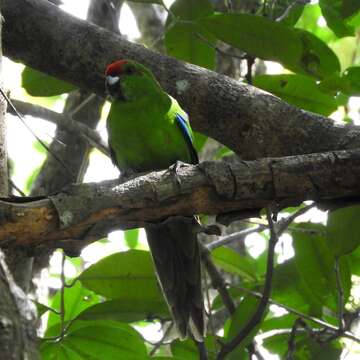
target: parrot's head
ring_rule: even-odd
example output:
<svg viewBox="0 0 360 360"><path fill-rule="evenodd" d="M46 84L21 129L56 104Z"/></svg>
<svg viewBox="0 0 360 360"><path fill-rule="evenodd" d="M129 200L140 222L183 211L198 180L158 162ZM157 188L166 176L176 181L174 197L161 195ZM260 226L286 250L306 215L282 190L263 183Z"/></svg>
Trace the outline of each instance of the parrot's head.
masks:
<svg viewBox="0 0 360 360"><path fill-rule="evenodd" d="M114 100L129 102L146 97L160 90L161 92L161 88L151 71L139 63L132 60L118 60L107 66L105 73L105 84L107 92Z"/></svg>

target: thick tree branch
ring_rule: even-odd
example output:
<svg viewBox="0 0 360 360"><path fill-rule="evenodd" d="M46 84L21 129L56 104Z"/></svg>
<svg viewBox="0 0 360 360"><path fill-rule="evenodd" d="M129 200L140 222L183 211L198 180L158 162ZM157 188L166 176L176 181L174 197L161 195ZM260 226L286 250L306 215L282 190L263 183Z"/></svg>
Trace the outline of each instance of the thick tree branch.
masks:
<svg viewBox="0 0 360 360"><path fill-rule="evenodd" d="M3 14L5 18L4 33L4 51L6 55L44 72L61 78L100 95L104 95L104 68L110 62L119 58L130 58L138 60L151 68L166 90L178 100L189 113L194 129L212 137L229 146L245 159L253 159L266 156L281 156L360 147L359 127L335 126L331 120L318 115L300 110L269 94L210 71L159 54L125 40L120 36L68 15L47 1L41 0L3 0ZM46 48L46 56L43 55Z"/></svg>
<svg viewBox="0 0 360 360"><path fill-rule="evenodd" d="M197 166L187 165L179 167L176 174L171 170L149 173L121 183L117 180L88 184L74 185L49 198L20 204L7 201L0 202L1 223L0 232L0 243L15 243L21 245L42 244L48 246L60 245L51 241L78 239L96 240L115 227L128 228L145 226L149 222L155 222L171 216L197 214L220 214L232 212L246 213L270 206L275 210L309 200L322 201L345 198L352 201L358 201L360 193L360 150L342 151L281 158L231 164L224 162L204 162Z"/></svg>

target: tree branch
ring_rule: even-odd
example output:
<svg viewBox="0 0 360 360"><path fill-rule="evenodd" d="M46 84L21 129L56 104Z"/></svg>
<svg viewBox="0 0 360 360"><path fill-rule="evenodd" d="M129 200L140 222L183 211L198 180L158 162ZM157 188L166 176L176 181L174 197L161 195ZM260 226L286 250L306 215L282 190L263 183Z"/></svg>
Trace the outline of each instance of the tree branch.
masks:
<svg viewBox="0 0 360 360"><path fill-rule="evenodd" d="M322 116L300 110L267 93L229 78L196 66L184 63L149 50L141 46L128 42L121 37L87 22L72 17L47 1L39 0L3 0L4 30L4 51L6 55L44 72L57 77L103 96L104 92L104 70L107 64L119 58L128 58L135 59L150 67L166 90L180 102L189 113L194 129L212 137L233 149L245 159L252 159L267 156L281 156L360 147L359 127L349 126L335 126L333 121ZM46 56L42 55L46 48Z"/></svg>
<svg viewBox="0 0 360 360"><path fill-rule="evenodd" d="M116 227L124 229L144 226L150 222L156 222L171 216L199 214L219 214L237 212L238 218L242 215L275 204L279 210L284 207L296 205L305 200L323 201L333 199L343 199L354 202L359 201L360 187L358 179L360 175L360 149L328 153L316 154L231 164L223 162L205 162L198 165L184 165L178 168L177 173L170 171L162 171L145 174L121 183L117 180L71 186L59 193L41 200L21 199L0 201L1 224L0 231L0 243L24 245L42 244L47 247L52 246L64 247L66 245L52 242L67 239L69 246L82 245L77 239L97 240Z"/></svg>

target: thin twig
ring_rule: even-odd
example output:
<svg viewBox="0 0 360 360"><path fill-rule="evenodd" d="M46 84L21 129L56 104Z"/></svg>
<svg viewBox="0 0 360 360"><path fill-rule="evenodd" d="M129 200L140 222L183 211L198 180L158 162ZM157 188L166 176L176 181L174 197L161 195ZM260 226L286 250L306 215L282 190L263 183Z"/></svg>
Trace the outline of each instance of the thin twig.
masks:
<svg viewBox="0 0 360 360"><path fill-rule="evenodd" d="M152 356L153 356L160 347L161 346L163 345L165 340L169 334L172 329L174 325L174 324L172 321L164 332L162 338L156 343L152 345L154 346L149 353L150 358Z"/></svg>
<svg viewBox="0 0 360 360"><path fill-rule="evenodd" d="M217 46L213 44L207 39L200 34L201 33L196 32L195 35L197 37L206 44L210 47L212 48L219 53L223 55L228 56L234 58L238 58L236 59L242 60L246 59L247 55L242 55L242 56L231 53L228 52L221 49Z"/></svg>
<svg viewBox="0 0 360 360"><path fill-rule="evenodd" d="M301 312L293 308L269 298L269 303L280 307L284 309L288 312L293 314L297 316L310 321L331 331L334 333L338 333L338 329L337 327L322 320L311 316ZM231 285L234 287L244 292L260 299L261 299L262 295L261 293L245 288L238 286ZM360 339L355 336L349 332L345 332L340 336L343 337L348 338L360 344Z"/></svg>
<svg viewBox="0 0 360 360"><path fill-rule="evenodd" d="M290 12L293 8L295 5L300 4L304 4L310 3L310 0L295 0L288 6L282 15L275 19L276 22L279 22L283 20L288 17Z"/></svg>
<svg viewBox="0 0 360 360"><path fill-rule="evenodd" d="M201 257L207 271L211 279L212 285L218 292L226 308L230 315L234 313L236 309L235 305L226 287L224 280L216 267L213 263L211 259L209 250L207 249L205 245L199 242L201 253Z"/></svg>
<svg viewBox="0 0 360 360"><path fill-rule="evenodd" d="M293 355L295 352L296 348L295 343L296 335L299 329L302 328L306 330L309 334L311 337L313 333L313 331L312 330L305 321L301 318L297 318L295 321L291 330L288 342L288 351L286 356L286 360L293 360Z"/></svg>
<svg viewBox="0 0 360 360"><path fill-rule="evenodd" d="M84 124L74 120L70 115L58 113L46 108L33 104L17 100L11 100L18 110L19 108L23 114L41 118L51 122L82 138L85 141L91 146L93 146L103 153L108 156L109 154L109 150L106 143L102 139L99 133L91 128Z"/></svg>
<svg viewBox="0 0 360 360"><path fill-rule="evenodd" d="M13 181L12 179L9 179L9 181L11 188L15 189L22 197L25 197L26 195Z"/></svg>
<svg viewBox="0 0 360 360"><path fill-rule="evenodd" d="M219 247L226 245L230 243L242 241L249 235L253 233L259 232L266 229L268 227L265 225L260 225L258 226L253 228L249 228L238 232L233 233L227 236L222 237L215 241L206 245L207 249L211 251Z"/></svg>
<svg viewBox="0 0 360 360"><path fill-rule="evenodd" d="M61 325L60 339L64 337L65 331L65 269L65 264L66 256L64 252L62 253L61 270L60 277L61 281L60 298L60 327Z"/></svg>
<svg viewBox="0 0 360 360"><path fill-rule="evenodd" d="M339 332L343 333L345 329L344 314L344 293L342 284L341 279L341 277L339 265L339 258L335 258L335 267L334 269L335 273L336 281L338 296L338 316L339 328Z"/></svg>
<svg viewBox="0 0 360 360"><path fill-rule="evenodd" d="M201 342L194 340L194 342L198 350L199 356L199 360L208 360L208 357L205 342Z"/></svg>
<svg viewBox="0 0 360 360"><path fill-rule="evenodd" d="M10 99L9 98L3 90L4 89L0 88L0 92L5 99L8 104L17 117L18 117L27 129L34 137L43 147L46 151L54 157L64 168L74 180L75 182L76 180L75 174L72 171L56 154L52 152L48 146L41 140L29 126L26 122L23 117L17 110Z"/></svg>
<svg viewBox="0 0 360 360"><path fill-rule="evenodd" d="M225 344L222 348L217 357L217 360L222 360L240 344L246 337L261 321L266 310L270 296L271 292L272 280L274 269L275 246L278 240L278 235L275 228L272 218L271 210L267 207L267 219L269 224L270 232L269 249L268 247L267 267L264 288L263 293L258 306L255 312L251 318L247 323L232 340Z"/></svg>

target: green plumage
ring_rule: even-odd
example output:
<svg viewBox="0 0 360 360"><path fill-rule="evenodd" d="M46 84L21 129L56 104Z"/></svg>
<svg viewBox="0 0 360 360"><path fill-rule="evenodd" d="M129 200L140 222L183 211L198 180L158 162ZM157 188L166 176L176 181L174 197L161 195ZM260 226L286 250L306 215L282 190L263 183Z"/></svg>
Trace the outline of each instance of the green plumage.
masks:
<svg viewBox="0 0 360 360"><path fill-rule="evenodd" d="M140 64L132 61L118 61L108 66L106 72L108 93L112 96L113 100L107 123L112 159L123 174L136 173L167 168L180 160L189 163L197 163L197 156L192 144L192 131L186 120L186 114L175 100L165 93L150 71ZM147 237L159 280L159 281L182 339L191 333L197 340L202 340L204 332L204 317L203 300L201 286L201 271L199 250L196 232L196 220L192 217L174 217L152 225L146 229Z"/></svg>

